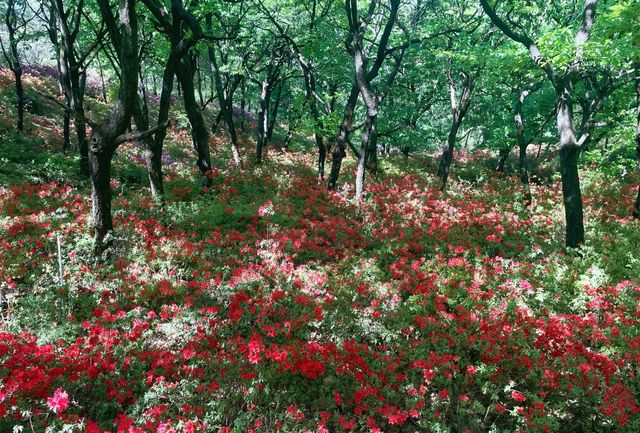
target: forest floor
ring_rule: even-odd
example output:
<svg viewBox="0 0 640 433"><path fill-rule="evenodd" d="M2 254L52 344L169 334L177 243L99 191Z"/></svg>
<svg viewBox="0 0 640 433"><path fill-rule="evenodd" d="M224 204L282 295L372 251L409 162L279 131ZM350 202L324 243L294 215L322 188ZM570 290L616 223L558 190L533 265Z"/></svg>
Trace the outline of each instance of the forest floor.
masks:
<svg viewBox="0 0 640 433"><path fill-rule="evenodd" d="M582 170L587 242L578 255L563 249L563 217L559 177L550 172L540 185L533 185L534 205L525 209L516 177L492 175L484 153L462 153L447 192L438 191L433 158L383 158L379 178L368 180L366 200L360 212L352 201L352 162L343 169L340 190L332 194L316 181L313 150L301 140L286 151L269 147L263 165L236 172L228 168L229 153L221 136L212 137L213 185L210 194L200 194L188 129L177 126L169 135L164 164L167 200L163 208L151 199L139 148L131 142L118 149L113 171L115 245L101 257L93 256L88 182L77 173L78 157L61 152L60 109L40 98L36 113L28 114L25 134L13 131L11 107L0 107L0 288L4 300L0 330L0 431L118 433L163 432L391 432L640 431L638 363L640 359L640 222L630 217L638 175L595 167ZM42 78L27 77L27 88L54 93L56 87ZM252 155L251 131L242 136L244 157ZM56 241L59 235L64 279L59 282ZM89 110L98 113L105 107L96 99L88 100ZM11 92L5 76L0 75L0 93Z"/></svg>

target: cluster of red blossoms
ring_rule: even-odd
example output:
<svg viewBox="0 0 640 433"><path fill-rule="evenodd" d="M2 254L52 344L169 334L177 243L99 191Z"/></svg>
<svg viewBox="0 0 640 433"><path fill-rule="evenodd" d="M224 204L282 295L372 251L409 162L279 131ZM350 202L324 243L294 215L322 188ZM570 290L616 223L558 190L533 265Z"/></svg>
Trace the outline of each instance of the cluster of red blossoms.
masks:
<svg viewBox="0 0 640 433"><path fill-rule="evenodd" d="M635 282L598 280L599 270L565 256L552 240L555 233L547 213L516 209L499 184L447 195L416 176L405 175L371 185L365 206L359 213L343 196L326 192L307 174L281 185L273 176L224 176L216 172L213 193L187 203L177 200L162 211L142 195L119 196L114 205L119 237L118 254L105 261L94 261L86 251L88 202L72 187L50 184L13 186L0 191L1 234L0 272L5 290L16 294L15 318L3 325L0 337L0 432L18 426L43 432L48 427L78 433L281 432L388 431L560 431L596 425L603 430L635 432L640 427L636 368L640 359L640 289ZM65 285L55 283L55 235L63 237ZM537 199L550 202L555 195L539 190ZM30 302L30 317L19 304Z"/></svg>

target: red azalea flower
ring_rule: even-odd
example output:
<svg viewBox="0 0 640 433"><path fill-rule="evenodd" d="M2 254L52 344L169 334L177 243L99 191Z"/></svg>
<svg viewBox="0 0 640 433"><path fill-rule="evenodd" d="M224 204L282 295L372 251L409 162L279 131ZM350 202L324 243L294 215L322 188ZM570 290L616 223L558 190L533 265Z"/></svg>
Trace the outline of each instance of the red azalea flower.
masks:
<svg viewBox="0 0 640 433"><path fill-rule="evenodd" d="M62 388L58 388L54 393L53 397L50 397L46 400L49 407L53 412L58 413L64 412L67 408L69 403L68 394Z"/></svg>

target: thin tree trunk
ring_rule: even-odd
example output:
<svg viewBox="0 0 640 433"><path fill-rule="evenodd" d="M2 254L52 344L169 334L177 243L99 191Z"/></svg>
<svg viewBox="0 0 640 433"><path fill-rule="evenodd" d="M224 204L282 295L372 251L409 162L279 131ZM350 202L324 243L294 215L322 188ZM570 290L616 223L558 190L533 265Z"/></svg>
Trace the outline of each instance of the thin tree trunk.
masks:
<svg viewBox="0 0 640 433"><path fill-rule="evenodd" d="M149 180L152 197L157 201L161 203L163 194L161 165L161 151L159 161L154 161L155 142L152 136L147 135L139 140L144 152L144 158ZM146 98L146 94L143 83L140 82L138 99L136 101L134 112L134 118L136 125L138 131L148 131L150 126L148 108Z"/></svg>
<svg viewBox="0 0 640 433"><path fill-rule="evenodd" d="M70 150L70 108L68 103L65 103L65 108L63 116L63 149L65 152Z"/></svg>
<svg viewBox="0 0 640 433"><path fill-rule="evenodd" d="M96 59L98 64L99 72L101 80L101 94L103 101L103 102L107 102L106 81L105 83L104 71L99 57L97 54ZM154 79L155 81L155 77L154 75Z"/></svg>
<svg viewBox="0 0 640 433"><path fill-rule="evenodd" d="M244 77L242 78L241 91L241 110L240 125L241 131L245 132L245 119L246 113L245 109L246 103L246 81Z"/></svg>
<svg viewBox="0 0 640 433"><path fill-rule="evenodd" d="M214 48L211 44L208 49L208 53L211 69L211 75L217 92L222 117L230 144L233 163L238 168L242 167L242 163L238 148L238 141L235 128L233 121L233 104L232 99L233 91L239 82L234 85L229 86L230 89L229 94L225 94L220 73L217 62ZM212 26L212 18L210 13L206 17L206 22L207 30L211 32Z"/></svg>
<svg viewBox="0 0 640 433"><path fill-rule="evenodd" d="M209 146L208 140L209 136L203 117L196 100L195 95L194 81L195 69L194 60L187 54L183 59L176 71L177 78L182 88L184 107L191 126L192 137L197 156L197 164L200 174L200 183L202 189L211 187L210 173L211 169Z"/></svg>
<svg viewBox="0 0 640 433"><path fill-rule="evenodd" d="M273 133L277 120L278 113L281 102L282 92L284 85L284 81L278 86L278 90L276 94L276 98L271 106L269 110L268 121L268 125L265 144L270 142L272 139Z"/></svg>
<svg viewBox="0 0 640 433"><path fill-rule="evenodd" d="M522 115L524 100L531 92L527 90L520 93L519 99L516 104L516 108L514 118L514 122L516 130L516 135L519 151L519 174L524 196L524 203L526 207L530 206L532 202L532 197L529 182L528 172L526 162L528 142L526 140L524 132L524 124Z"/></svg>
<svg viewBox="0 0 640 433"><path fill-rule="evenodd" d="M24 127L24 90L22 82L22 69L19 65L17 68L12 69L15 79L15 88L17 103L16 105L17 109L17 131L23 131Z"/></svg>
<svg viewBox="0 0 640 433"><path fill-rule="evenodd" d="M145 149L144 156L153 197L162 201L164 193L162 167L162 162L163 146L166 135L166 126L156 132L150 145L150 147ZM157 123L159 125L165 125L169 118L169 114L171 103L171 95L173 90L175 70L179 61L179 55L173 48L167 61L163 74L162 87L159 101Z"/></svg>
<svg viewBox="0 0 640 433"><path fill-rule="evenodd" d="M584 233L582 199L578 170L578 160L580 149L576 139L571 101L571 94L569 89L565 88L558 95L557 127L560 138L560 168L562 184L563 199L565 210L566 238L566 246L573 248L577 247L584 242Z"/></svg>
<svg viewBox="0 0 640 433"><path fill-rule="evenodd" d="M441 182L441 190L445 189L447 183L454 154L456 137L462 120L455 116L447 139L447 144L443 151L438 169L438 177Z"/></svg>
<svg viewBox="0 0 640 433"><path fill-rule="evenodd" d="M499 150L499 156L498 163L496 168L496 172L503 174L505 173L505 168L506 162L510 154L512 149L510 145L509 147L506 147Z"/></svg>
<svg viewBox="0 0 640 433"><path fill-rule="evenodd" d="M452 125L447 138L447 145L443 152L438 170L438 177L441 182L441 190L444 190L446 187L454 154L456 137L465 115L468 109L471 95L474 85L474 77L464 73L464 80L459 102L456 96L455 85L449 70L448 74L451 106L452 112Z"/></svg>
<svg viewBox="0 0 640 433"><path fill-rule="evenodd" d="M196 62L197 82L197 86L199 101L201 106L204 106L204 100L202 88L203 88L203 81L202 77L200 64L201 64L200 54L199 52L196 56Z"/></svg>
<svg viewBox="0 0 640 433"><path fill-rule="evenodd" d="M342 159L346 156L346 148L348 139L352 125L354 112L360 91L356 83L354 82L344 110L343 120L337 137L336 142L331 151L332 155L332 164L330 174L328 180L328 190L334 190L337 188L337 184L341 168Z"/></svg>
<svg viewBox="0 0 640 433"><path fill-rule="evenodd" d="M266 143L268 127L268 112L269 102L271 95L271 87L269 82L265 79L262 83L259 103L258 118L257 140L256 143L256 164L261 164L263 148Z"/></svg>
<svg viewBox="0 0 640 433"><path fill-rule="evenodd" d="M74 119L74 123L80 156L80 169L83 174L88 175L90 170L89 163L89 148L87 138L85 114L83 104L86 75L86 72L81 72L81 66L76 56L74 45L77 35L77 29L71 28L67 20L69 11L65 11L63 0L56 0L56 7L59 19L60 28L62 39L60 50L61 71L63 76L62 80L63 84L66 88L65 91L70 100ZM78 5L81 9L84 2Z"/></svg>
<svg viewBox="0 0 640 433"><path fill-rule="evenodd" d="M356 194L355 196L357 203L361 203L364 192L365 171L368 151L369 152L370 141L375 141L376 129L377 111L372 112L368 110L361 138L361 142L356 174Z"/></svg>
<svg viewBox="0 0 640 433"><path fill-rule="evenodd" d="M638 162L638 170L640 170L640 61L636 62L635 69L636 100L637 121L636 128L636 134L635 138L636 144L636 154ZM640 219L640 184L638 187L638 194L635 203L633 216Z"/></svg>

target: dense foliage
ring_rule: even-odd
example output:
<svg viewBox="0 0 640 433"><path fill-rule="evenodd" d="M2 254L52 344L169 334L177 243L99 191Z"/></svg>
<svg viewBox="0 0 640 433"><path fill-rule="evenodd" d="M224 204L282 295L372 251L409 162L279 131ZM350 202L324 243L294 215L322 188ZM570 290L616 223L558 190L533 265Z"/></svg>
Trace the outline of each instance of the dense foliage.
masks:
<svg viewBox="0 0 640 433"><path fill-rule="evenodd" d="M640 172L640 112L639 3L631 0L476 1L120 0L8 0L1 2L0 149L0 431L40 433L483 432L636 432L640 430L640 254Z"/></svg>

